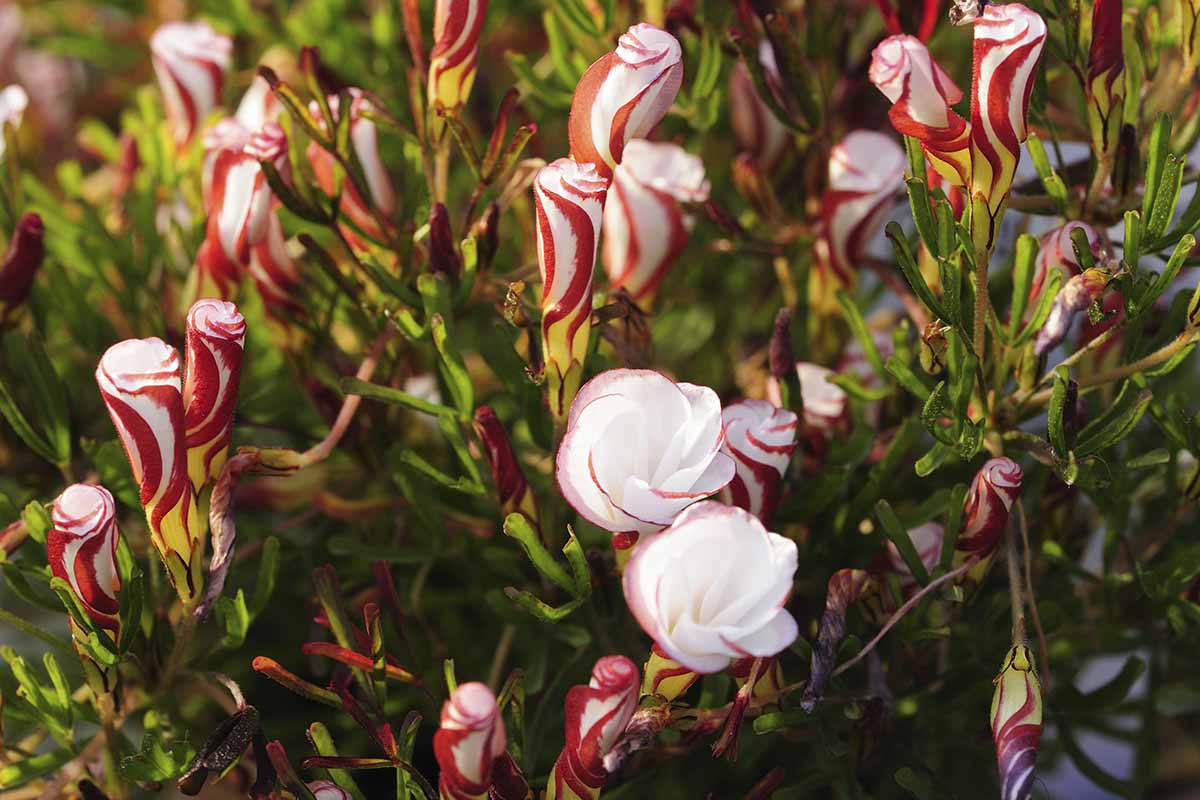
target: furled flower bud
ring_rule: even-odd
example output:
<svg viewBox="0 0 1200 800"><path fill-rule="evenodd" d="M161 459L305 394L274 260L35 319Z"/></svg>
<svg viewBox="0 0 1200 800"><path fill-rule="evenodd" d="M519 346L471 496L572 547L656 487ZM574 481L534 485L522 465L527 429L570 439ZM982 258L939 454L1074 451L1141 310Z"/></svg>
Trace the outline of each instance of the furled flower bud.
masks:
<svg viewBox="0 0 1200 800"><path fill-rule="evenodd" d="M229 67L232 54L232 39L219 34L205 22L170 22L159 27L152 36L150 43L153 65L166 105L167 117L177 144L183 146L188 144L206 116L219 104L224 76Z"/></svg>
<svg viewBox="0 0 1200 800"><path fill-rule="evenodd" d="M430 272L456 278L462 270L461 260L456 249L451 226L449 212L443 203L433 203L430 213L428 245L429 245L429 258L428 263Z"/></svg>
<svg viewBox="0 0 1200 800"><path fill-rule="evenodd" d="M991 708L991 728L996 751L1001 787L1001 800L1028 800L1031 794L1038 746L1042 733L1042 691L1032 652L1025 645L1015 645L1010 650L995 681L995 688Z"/></svg>
<svg viewBox="0 0 1200 800"><path fill-rule="evenodd" d="M288 156L288 140L285 132L281 126L273 122L269 122L256 130L249 138L244 148L245 152L260 162L270 162L285 179L290 178Z"/></svg>
<svg viewBox="0 0 1200 800"><path fill-rule="evenodd" d="M804 419L807 425L826 434L832 434L844 431L849 423L849 397L842 388L827 380L836 374L828 368L807 362L797 362L796 369L802 398Z"/></svg>
<svg viewBox="0 0 1200 800"><path fill-rule="evenodd" d="M924 43L911 35L894 35L886 38L873 50L869 76L871 81L893 104L888 117L897 131L920 141L927 158L940 175L953 186L966 186L970 176L970 130L967 122L950 107L962 99L963 93L933 59Z"/></svg>
<svg viewBox="0 0 1200 800"><path fill-rule="evenodd" d="M430 57L427 106L432 109L439 104L447 108L455 108L465 103L471 90L475 77L480 36L487 12L488 0L437 0L435 5L434 38L435 42Z"/></svg>
<svg viewBox="0 0 1200 800"><path fill-rule="evenodd" d="M240 279L240 269L249 264L251 246L265 239L272 208L273 195L256 158L244 150L223 149L219 151L214 162L206 235L196 258L197 276L196 297L232 297Z"/></svg>
<svg viewBox="0 0 1200 800"><path fill-rule="evenodd" d="M44 237L44 227L40 216L35 213L27 213L19 219L0 262L0 323L4 322L13 311L23 305L29 296L36 273L42 262L45 254Z"/></svg>
<svg viewBox="0 0 1200 800"><path fill-rule="evenodd" d="M54 502L52 512L53 527L47 534L46 544L49 564L53 575L69 583L73 593L96 626L108 632L116 641L120 628L118 594L122 585L116 563L117 531L114 499L102 485L74 484L66 489Z"/></svg>
<svg viewBox="0 0 1200 800"><path fill-rule="evenodd" d="M202 526L188 476L188 462L184 436L184 415L178 354L159 338L125 340L109 348L99 362L95 375L104 401L127 454L148 520L151 539L181 600L188 606L201 598L201 561L203 554Z"/></svg>
<svg viewBox="0 0 1200 800"><path fill-rule="evenodd" d="M928 522L907 530L907 532L920 560L927 572L932 572L939 564L944 534L944 526L935 522ZM917 581L895 544L890 539L887 543L887 562L888 570L897 576L901 591L907 594L916 588Z"/></svg>
<svg viewBox="0 0 1200 800"><path fill-rule="evenodd" d="M542 279L542 316L543 352L547 374L550 409L556 418L564 418L579 387L590 334L593 295L592 280L603 209L608 183L591 165L563 157L540 169L534 181L539 265Z"/></svg>
<svg viewBox="0 0 1200 800"><path fill-rule="evenodd" d="M1093 145L1099 153L1112 154L1117 145L1122 116L1125 85L1123 80L1124 68L1123 37L1122 28L1123 0L1095 0L1092 15L1092 37L1089 54L1087 78L1087 95L1088 113Z"/></svg>
<svg viewBox="0 0 1200 800"><path fill-rule="evenodd" d="M954 563L956 567L973 555L980 560L968 573L968 580L979 583L985 575L1006 527L1012 507L1021 492L1023 472L1017 463L1006 457L988 459L978 471L964 501L963 528L957 539Z"/></svg>
<svg viewBox="0 0 1200 800"><path fill-rule="evenodd" d="M186 353L187 373L183 388L184 419L189 477L197 497L206 485L217 478L226 459L240 379L246 321L233 303L214 299L201 299L194 304L187 315L186 330Z"/></svg>
<svg viewBox="0 0 1200 800"><path fill-rule="evenodd" d="M593 668L591 680L587 686L574 686L566 693L564 726L565 744L555 764L547 786L546 800L594 800L599 796L608 773L602 761L624 732L637 707L639 682L639 673L635 664L625 656L611 655L599 659Z"/></svg>
<svg viewBox="0 0 1200 800"><path fill-rule="evenodd" d="M29 99L25 90L20 85L10 85L0 90L0 158L4 158L6 146L6 139L3 135L3 130L6 125L11 125L15 128L20 126L25 111L29 103Z"/></svg>
<svg viewBox="0 0 1200 800"><path fill-rule="evenodd" d="M667 113L681 86L683 73L682 51L678 41L670 34L647 23L640 23L628 29L619 39L617 48L594 62L583 75L575 90L570 112L568 133L571 157L577 161L594 164L601 177L610 178L614 167L622 160L624 148L630 140L646 137Z"/></svg>
<svg viewBox="0 0 1200 800"><path fill-rule="evenodd" d="M634 551L622 578L626 602L637 621L665 653L680 664L702 674L719 672L741 657L771 657L790 645L799 633L796 621L785 608L797 566L797 548L793 541L768 530L749 511L708 500L686 509L667 530L646 537ZM731 606L726 599L738 598Z"/></svg>
<svg viewBox="0 0 1200 800"><path fill-rule="evenodd" d="M828 184L821 202L822 235L817 247L818 265L824 278L833 280L839 286L853 286L858 264L867 244L880 230L903 183L906 160L905 152L891 137L875 131L855 130L846 135L831 151L828 172Z"/></svg>
<svg viewBox="0 0 1200 800"><path fill-rule="evenodd" d="M487 797L492 782L491 775L494 762L506 752L507 740L502 718L492 691L484 683L472 682L459 685L442 707L439 730L435 733L433 743L435 756L441 771L439 789L442 800L481 800Z"/></svg>
<svg viewBox="0 0 1200 800"><path fill-rule="evenodd" d="M1051 270L1058 270L1066 281L1082 272L1084 268L1080 263L1071 240L1071 232L1076 229L1083 230L1091 247L1093 255L1099 257L1101 250L1101 242L1098 232L1088 223L1080 221L1071 221L1044 234L1040 239L1039 250L1035 260L1034 276L1030 289L1028 306L1032 308L1046 283Z"/></svg>
<svg viewBox="0 0 1200 800"><path fill-rule="evenodd" d="M771 376L778 380L786 379L789 373L794 367L796 363L791 341L791 325L793 313L789 307L784 306L780 308L776 315L773 325L772 337L769 344L768 353L768 369Z"/></svg>
<svg viewBox="0 0 1200 800"><path fill-rule="evenodd" d="M722 413L726 440L721 450L734 460L736 471L733 479L722 493L723 500L750 512L768 525L779 501L782 480L796 445L797 416L790 411L778 408L767 401L750 399L725 407Z"/></svg>
<svg viewBox="0 0 1200 800"><path fill-rule="evenodd" d="M504 516L519 510L536 523L538 519L538 512L535 498L505 430L501 422L491 407L484 405L477 408L474 417L474 428L484 446L499 498L501 511Z"/></svg>
<svg viewBox="0 0 1200 800"><path fill-rule="evenodd" d="M641 691L643 695L651 695L659 697L668 702L675 700L689 689L699 677L698 673L680 664L672 658L656 644L653 644L643 670L644 674Z"/></svg>
<svg viewBox="0 0 1200 800"><path fill-rule="evenodd" d="M867 571L860 569L842 569L835 572L829 580L824 611L819 628L817 641L812 646L810 676L801 700L801 707L810 712L822 698L832 674L838 650L846 635L846 617L849 607L878 588L875 580Z"/></svg>
<svg viewBox="0 0 1200 800"><path fill-rule="evenodd" d="M249 142L250 132L233 117L225 117L203 131L202 144L205 153L202 172L202 199L206 209L211 203L213 179L217 158L223 150L241 151Z"/></svg>
<svg viewBox="0 0 1200 800"><path fill-rule="evenodd" d="M731 76L728 97L731 124L739 150L748 154L763 170L770 170L779 164L786 154L793 139L789 130L775 115L758 94L755 86L745 65L739 61L735 66ZM773 48L768 40L764 39L759 46L759 61L769 87L777 100L784 97Z"/></svg>
<svg viewBox="0 0 1200 800"><path fill-rule="evenodd" d="M333 782L324 780L310 782L306 786L316 800L353 800L353 796Z"/></svg>
<svg viewBox="0 0 1200 800"><path fill-rule="evenodd" d="M272 213L268 219L264 238L251 246L249 272L263 300L267 315L278 318L280 312L295 312L303 308L294 295L296 288L300 283L300 273L289 250L281 222L276 214Z"/></svg>
<svg viewBox="0 0 1200 800"><path fill-rule="evenodd" d="M253 134L269 124L276 124L284 109L265 78L260 75L256 75L242 97L235 113L235 119L247 133Z"/></svg>
<svg viewBox="0 0 1200 800"><path fill-rule="evenodd" d="M1110 272L1100 268L1093 268L1071 278L1063 287L1055 298L1048 315L1034 342L1034 353L1040 356L1056 347L1066 335L1076 315L1101 298L1111 279Z"/></svg>
<svg viewBox="0 0 1200 800"><path fill-rule="evenodd" d="M1020 157L1021 147L1027 136L1027 112L1035 74L1046 37L1046 26L1041 16L1018 2L987 6L974 24L974 63L971 111L971 175L969 190L972 206L972 236L977 250L990 250Z"/></svg>
<svg viewBox="0 0 1200 800"><path fill-rule="evenodd" d="M366 114L374 109L371 102L358 88L350 88L350 145L365 177L368 197L364 197L355 185L348 179L342 181L340 211L358 230L374 240L386 241L393 228L389 218L397 211L397 194L380 156L377 125ZM306 150L315 177L323 192L331 197L335 191L335 175L338 169L334 156L313 141ZM340 117L339 100L336 95L328 98L328 103L335 121ZM363 243L354 230L346 229L348 241L358 246ZM310 113L324 127L319 108L315 102L310 105Z"/></svg>
<svg viewBox="0 0 1200 800"><path fill-rule="evenodd" d="M735 476L734 460L721 451L724 439L720 402L714 390L686 383L675 383L659 373L647 370L613 369L600 374L585 385L573 403L556 460L556 475L560 491L577 512L594 524L615 534L614 545L620 550L631 548L640 534L652 533L670 525L689 504L718 492Z"/></svg>
<svg viewBox="0 0 1200 800"><path fill-rule="evenodd" d="M615 170L603 216L603 264L613 290L624 288L641 307L651 306L658 285L686 246L694 221L679 205L684 202L701 203L708 199L709 187L702 162L675 144L654 143L639 139L628 142L622 161Z"/></svg>

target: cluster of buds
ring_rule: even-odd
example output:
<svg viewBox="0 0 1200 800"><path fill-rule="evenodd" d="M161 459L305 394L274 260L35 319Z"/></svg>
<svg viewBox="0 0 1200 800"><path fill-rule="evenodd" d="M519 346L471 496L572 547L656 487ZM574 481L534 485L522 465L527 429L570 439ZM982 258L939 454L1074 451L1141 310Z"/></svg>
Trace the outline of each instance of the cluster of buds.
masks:
<svg viewBox="0 0 1200 800"><path fill-rule="evenodd" d="M501 421L489 406L483 405L476 409L474 416L474 427L484 447L500 502L501 511L504 516L516 512L524 513L535 525L539 521L536 500Z"/></svg>
<svg viewBox="0 0 1200 800"><path fill-rule="evenodd" d="M1034 352L1038 357L1055 348L1066 336L1074 319L1078 313L1086 310L1101 298L1111 281L1111 274L1103 268L1091 268L1073 277L1066 283L1055 297L1049 313L1034 342Z"/></svg>
<svg viewBox="0 0 1200 800"><path fill-rule="evenodd" d="M194 305L187 318L187 382L183 383L177 351L158 338L125 340L108 348L97 366L96 381L127 455L147 517L151 539L181 600L189 609L199 601L202 587L201 564L205 526L200 506L207 503L203 493L217 475L225 459L240 374L245 327L243 318L233 303L203 299Z"/></svg>
<svg viewBox="0 0 1200 800"><path fill-rule="evenodd" d="M28 95L22 87L14 84L0 89L0 158L4 158L7 139L3 134L5 127L11 125L14 129L19 127L29 103Z"/></svg>
<svg viewBox="0 0 1200 800"><path fill-rule="evenodd" d="M1043 730L1042 719L1043 706L1041 685L1037 673L1034 658L1029 648L1020 643L1010 649L995 682L995 689L991 706L991 727L996 754L1001 786L1001 800L1028 800L1031 794L1038 747Z"/></svg>
<svg viewBox="0 0 1200 800"><path fill-rule="evenodd" d="M485 800L493 783L493 772L496 761L506 754L507 741L504 725L495 696L485 684L473 682L459 685L444 704L441 712L440 726L434 737L433 748L440 769L439 792L442 800Z"/></svg>
<svg viewBox="0 0 1200 800"><path fill-rule="evenodd" d="M439 0L435 6L434 35L435 44L430 54L427 97L428 107L434 110L439 106L449 109L459 108L466 102L475 79L480 36L487 12L488 0ZM444 128L436 114L432 123L435 134Z"/></svg>
<svg viewBox="0 0 1200 800"><path fill-rule="evenodd" d="M956 568L973 556L978 562L968 571L965 582L977 584L981 582L988 569L1006 528L1012 508L1021 491L1023 472L1017 463L1006 457L988 459L978 471L964 500L963 529L958 535L953 563Z"/></svg>
<svg viewBox="0 0 1200 800"><path fill-rule="evenodd" d="M1122 22L1123 0L1095 0L1092 15L1092 38L1089 52L1086 89L1089 122L1093 145L1097 152L1107 157L1112 155L1116 149L1122 118L1124 95L1124 60Z"/></svg>
<svg viewBox="0 0 1200 800"><path fill-rule="evenodd" d="M170 22L158 28L151 38L150 45L154 69L165 101L168 121L176 143L181 147L188 145L209 113L220 103L224 77L230 65L233 46L231 38L218 34L205 22Z"/></svg>
<svg viewBox="0 0 1200 800"><path fill-rule="evenodd" d="M966 188L972 205L972 237L977 250L991 250L996 229L1020 159L1020 148L1027 135L1026 119L1035 71L1046 37L1046 26L1041 16L1019 3L987 5L979 14L959 15L959 23L974 23L974 58L970 123L954 112L950 106L962 99L962 92L932 58L924 44L914 37L899 35L886 38L874 51L869 77L893 104L889 117L897 130L918 140L933 167L952 185Z"/></svg>
<svg viewBox="0 0 1200 800"><path fill-rule="evenodd" d="M574 400L556 459L556 475L560 491L577 512L594 524L615 534L613 543L621 564L641 535L656 532L671 524L688 505L718 492L735 477L735 461L722 451L724 436L720 400L711 388L675 382L654 371L618 369L602 373L587 383Z"/></svg>
<svg viewBox="0 0 1200 800"><path fill-rule="evenodd" d="M37 213L27 213L19 219L0 261L0 325L4 324L27 300L37 272L45 255L43 222Z"/></svg>
<svg viewBox="0 0 1200 800"><path fill-rule="evenodd" d="M723 408L722 417L725 428L725 443L722 450L735 462L735 475L722 494L722 500L749 511L766 524L770 523L780 498L782 482L796 445L797 415L763 400L744 400Z"/></svg>
<svg viewBox="0 0 1200 800"><path fill-rule="evenodd" d="M680 205L685 202L702 203L708 199L709 187L702 162L677 145L635 140L628 143L622 160L615 170L603 214L603 264L613 290L624 289L641 308L649 308L660 283L686 246L695 220Z"/></svg>
<svg viewBox="0 0 1200 800"><path fill-rule="evenodd" d="M53 575L67 582L73 594L96 627L109 635L115 644L120 640L119 595L122 584L116 561L118 538L114 501L110 493L100 485L74 484L66 489L54 502L51 515L52 527L47 534L46 542L48 561ZM82 642L88 635L72 620L73 645L80 656L89 683L100 694L112 692L117 678L115 668L102 665L89 656Z"/></svg>
<svg viewBox="0 0 1200 800"><path fill-rule="evenodd" d="M568 692L565 703L564 746L552 770L547 787L546 800L594 800L600 796L608 772L604 765L604 759L624 732L638 706L639 674L636 665L625 656L611 655L599 659L594 666L589 684L572 687Z"/></svg>
<svg viewBox="0 0 1200 800"><path fill-rule="evenodd" d="M820 296L825 297L833 288L854 286L858 265L869 242L881 229L902 186L906 161L903 149L890 137L875 131L855 130L846 135L831 151L828 169L828 184L821 201L821 235L816 248L818 270L814 270L814 277L822 282Z"/></svg>
<svg viewBox="0 0 1200 800"><path fill-rule="evenodd" d="M540 170L534 181L539 266L542 280L542 320L543 348L550 409L556 419L564 419L581 382L590 333L593 298L593 273L605 202L614 172L631 140L646 137L661 120L675 99L682 81L681 47L672 35L644 22L630 28L620 37L617 48L595 61L582 76L573 97L569 121L570 158L558 159ZM669 242L654 264L638 264L631 281L652 286L658 281L653 275L677 256L677 246ZM662 231L651 230L645 246L657 244ZM632 176L646 172L634 164ZM613 264L622 260L614 248ZM678 177L685 187L691 177Z"/></svg>

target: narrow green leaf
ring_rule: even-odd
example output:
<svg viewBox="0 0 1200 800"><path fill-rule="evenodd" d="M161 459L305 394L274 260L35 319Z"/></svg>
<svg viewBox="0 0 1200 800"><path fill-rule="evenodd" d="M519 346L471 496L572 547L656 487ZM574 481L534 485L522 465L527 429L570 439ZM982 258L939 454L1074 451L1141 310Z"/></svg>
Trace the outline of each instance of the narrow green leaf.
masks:
<svg viewBox="0 0 1200 800"><path fill-rule="evenodd" d="M1034 277L1036 257L1039 249L1038 241L1033 235L1021 234L1016 241L1013 275L1012 299L1008 324L1008 337L1010 341L1014 340L1018 333L1020 323L1025 314Z"/></svg>
<svg viewBox="0 0 1200 800"><path fill-rule="evenodd" d="M891 355L885 363L885 368L897 381L903 387L922 401L927 400L930 394L929 390L917 375L903 362L897 356Z"/></svg>
<svg viewBox="0 0 1200 800"><path fill-rule="evenodd" d="M1067 403L1075 397L1077 393L1071 391L1072 381L1069 377L1069 373L1067 367L1060 367L1055 370L1054 381L1051 398L1047 410L1047 424L1048 438L1058 458L1066 458L1069 448L1064 423L1067 412Z"/></svg>
<svg viewBox="0 0 1200 800"><path fill-rule="evenodd" d="M881 498L874 507L884 533L891 541L901 555L912 574L922 586L928 583L929 575L910 537L889 503Z"/></svg>
<svg viewBox="0 0 1200 800"><path fill-rule="evenodd" d="M919 299L940 319L948 319L947 314L941 303L937 301L921 274L903 231L897 222L892 221L885 227L885 235L891 241L897 264L910 286Z"/></svg>
<svg viewBox="0 0 1200 800"><path fill-rule="evenodd" d="M882 359L864 319L852 296L843 289L838 289L836 295L837 299L853 335L854 335L863 351L865 358L875 370L878 375L884 379L888 376Z"/></svg>

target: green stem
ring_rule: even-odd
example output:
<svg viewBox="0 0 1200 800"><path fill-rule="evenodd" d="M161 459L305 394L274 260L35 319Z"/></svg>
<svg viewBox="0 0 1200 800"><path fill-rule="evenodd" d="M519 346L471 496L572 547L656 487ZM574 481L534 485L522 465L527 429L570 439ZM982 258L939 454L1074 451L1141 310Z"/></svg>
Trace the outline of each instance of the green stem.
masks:
<svg viewBox="0 0 1200 800"><path fill-rule="evenodd" d="M988 269L990 257L990 250L982 249L975 252L975 297L973 343L973 348L981 366L984 361L984 351L986 339L986 326L987 318L990 308L990 302L988 290Z"/></svg>

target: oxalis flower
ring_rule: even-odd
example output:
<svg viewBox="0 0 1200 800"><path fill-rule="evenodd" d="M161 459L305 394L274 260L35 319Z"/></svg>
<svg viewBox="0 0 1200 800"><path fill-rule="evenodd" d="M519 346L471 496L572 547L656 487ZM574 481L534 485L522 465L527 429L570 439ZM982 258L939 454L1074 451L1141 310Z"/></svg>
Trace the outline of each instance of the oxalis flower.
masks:
<svg viewBox="0 0 1200 800"><path fill-rule="evenodd" d="M159 27L152 36L150 44L154 69L165 101L168 121L177 145L187 145L206 116L219 104L224 76L229 67L232 54L232 39L219 34L205 22L171 22Z"/></svg>
<svg viewBox="0 0 1200 800"><path fill-rule="evenodd" d="M6 146L6 139L3 135L3 130L6 125L10 125L14 128L18 128L22 121L24 113L30 101L25 90L20 85L9 85L0 90L0 158L4 158Z"/></svg>
<svg viewBox="0 0 1200 800"><path fill-rule="evenodd" d="M686 383L675 383L655 371L618 369L603 372L584 386L571 408L566 431L556 458L556 479L565 498L585 519L615 534L614 546L623 551L633 546L639 534L655 532L671 524L688 505L718 492L735 476L734 460L721 451L724 439L720 402L714 390Z"/></svg>
<svg viewBox="0 0 1200 800"><path fill-rule="evenodd" d="M221 149L215 158L208 207L208 219L205 239L196 256L197 283L194 290L197 297L232 297L240 281L240 270L249 264L251 248L265 240L272 210L273 196L257 158L246 150Z"/></svg>
<svg viewBox="0 0 1200 800"><path fill-rule="evenodd" d="M543 348L550 409L557 419L565 416L580 383L590 335L593 287L593 272L604 204L608 183L591 164L583 164L563 157L540 169L534 181L538 254L542 283L542 320Z"/></svg>
<svg viewBox="0 0 1200 800"><path fill-rule="evenodd" d="M796 621L784 608L797 566L797 548L793 541L767 530L758 519L745 510L706 500L693 506L680 515L669 529L646 537L634 551L622 578L628 606L642 628L671 659L698 673L715 673L741 658L773 656L791 644L799 633Z"/></svg>
<svg viewBox="0 0 1200 800"><path fill-rule="evenodd" d="M1027 137L1027 112L1035 74L1046 37L1046 26L1041 16L1018 2L999 5L988 5L974 23L974 57L970 139L971 147L971 173L969 191L972 207L971 231L976 250L990 250L1020 157L1021 145Z"/></svg>
<svg viewBox="0 0 1200 800"><path fill-rule="evenodd" d="M817 275L829 288L853 286L861 257L867 244L879 232L902 185L907 161L903 150L890 136L870 130L855 130L846 135L832 150L828 168L828 184L821 201L821 237L817 246L818 267Z"/></svg>
<svg viewBox="0 0 1200 800"><path fill-rule="evenodd" d="M745 65L739 59L731 75L728 94L730 121L739 150L748 154L761 169L769 170L779 165L793 140L791 132L774 114L759 95ZM764 39L759 46L759 58L768 86L781 104L784 95L773 49L769 41Z"/></svg>
<svg viewBox="0 0 1200 800"><path fill-rule="evenodd" d="M874 50L868 75L870 80L893 104L888 116L898 133L918 139L931 165L953 186L966 186L970 175L970 129L966 120L952 110L951 105L960 101L964 94L934 60L922 40L910 35L894 35L884 39Z"/></svg>
<svg viewBox="0 0 1200 800"><path fill-rule="evenodd" d="M1099 257L1101 253L1101 242L1098 232L1088 223L1080 221L1071 221L1046 233L1040 239L1039 250L1035 260L1035 271L1029 294L1029 309L1033 308L1049 276L1051 270L1058 270L1066 281L1082 272L1083 268L1075 252L1071 236L1072 230L1079 229L1084 231L1094 256Z"/></svg>
<svg viewBox="0 0 1200 800"><path fill-rule="evenodd" d="M245 320L233 303L206 298L193 305L187 317L186 334L186 358L188 369L182 393L185 410L184 423L189 477L197 497L205 485L216 480L226 459L240 378L245 332Z"/></svg>
<svg viewBox="0 0 1200 800"><path fill-rule="evenodd" d="M189 479L184 430L184 411L179 360L176 351L158 338L125 340L107 349L96 370L96 381L128 458L147 517L151 539L181 600L188 606L199 599L202 587L203 523L196 506L192 483Z"/></svg>
<svg viewBox="0 0 1200 800"><path fill-rule="evenodd" d="M0 258L0 324L6 322L11 315L26 302L45 254L44 227L41 217L35 213L27 213L18 220L7 246Z"/></svg>
<svg viewBox="0 0 1200 800"><path fill-rule="evenodd" d="M465 103L475 78L480 36L487 12L488 0L438 0L435 5L434 34L435 43L430 55L427 104L432 109L439 103L446 108L455 108Z"/></svg>
<svg viewBox="0 0 1200 800"><path fill-rule="evenodd" d="M576 88L570 110L568 133L571 157L578 161L594 164L602 177L609 178L621 159L628 141L646 137L663 118L678 94L683 76L682 51L678 41L669 33L647 23L640 23L630 28L619 38L617 48L594 62L585 72Z"/></svg>
<svg viewBox="0 0 1200 800"><path fill-rule="evenodd" d="M722 493L722 499L753 514L768 525L779 501L781 484L796 445L797 415L763 400L744 400L723 409L722 415L725 431L725 441L722 450L735 461L735 476Z"/></svg>
<svg viewBox="0 0 1200 800"><path fill-rule="evenodd" d="M1032 653L1027 646L1015 645L1010 650L995 681L996 686L991 707L991 728L995 746L1001 786L1001 800L1027 800L1031 795L1038 747L1042 733L1042 691Z"/></svg>
<svg viewBox="0 0 1200 800"><path fill-rule="evenodd" d="M979 562L967 572L967 580L978 584L985 575L1006 527L1012 507L1020 493L1023 477L1020 465L1006 457L988 459L979 470L964 501L963 528L957 539L954 566L959 566L972 556L979 558Z"/></svg>
<svg viewBox="0 0 1200 800"><path fill-rule="evenodd" d="M686 246L695 220L680 207L683 202L699 203L708 199L709 187L702 161L673 144L633 140L627 145L622 162L616 167L603 216L603 264L613 290L625 289L643 309L650 306L660 283Z"/></svg>
<svg viewBox="0 0 1200 800"><path fill-rule="evenodd" d="M546 800L593 800L600 795L607 773L602 761L625 730L637 707L639 692L639 673L635 664L625 656L611 655L599 659L593 669L589 685L572 687L568 692L565 703L565 745L556 762L547 785Z"/></svg>
<svg viewBox="0 0 1200 800"><path fill-rule="evenodd" d="M433 744L435 756L441 771L439 786L440 795L443 800L484 800L492 783L493 764L506 752L507 740L502 718L493 692L484 683L472 682L459 685L442 707L439 730L435 733Z"/></svg>
<svg viewBox="0 0 1200 800"><path fill-rule="evenodd" d="M1125 88L1122 22L1123 0L1095 0L1092 15L1092 38L1089 51L1087 81L1087 97L1089 121L1093 145L1098 152L1111 155L1115 151L1122 115Z"/></svg>
<svg viewBox="0 0 1200 800"><path fill-rule="evenodd" d="M538 520L536 500L503 425L490 406L484 405L477 408L473 419L476 432L484 446L486 455L498 494L502 515L520 511L536 524Z"/></svg>

